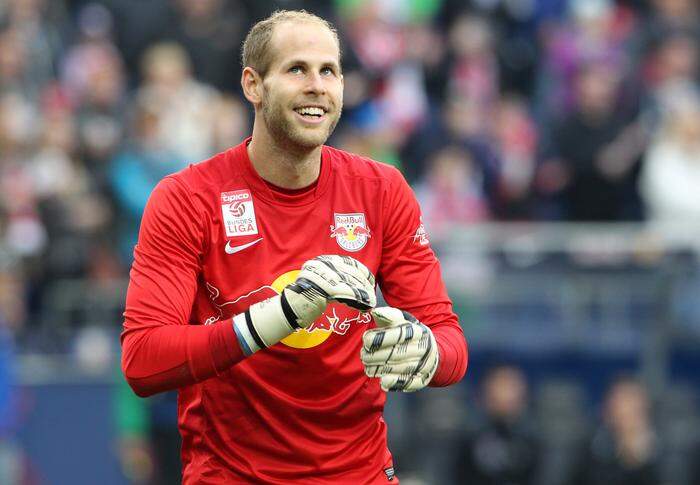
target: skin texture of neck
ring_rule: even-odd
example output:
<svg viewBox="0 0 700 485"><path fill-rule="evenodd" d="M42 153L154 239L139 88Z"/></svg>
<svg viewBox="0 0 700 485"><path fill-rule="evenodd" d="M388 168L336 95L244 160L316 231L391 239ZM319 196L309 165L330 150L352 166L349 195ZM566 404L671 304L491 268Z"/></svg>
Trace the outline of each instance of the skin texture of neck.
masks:
<svg viewBox="0 0 700 485"><path fill-rule="evenodd" d="M264 180L284 189L300 189L308 186L315 182L320 174L321 158L321 146L306 149L296 146L282 146L269 132L261 115L256 117L253 128L252 138L247 148L249 157L254 168Z"/></svg>

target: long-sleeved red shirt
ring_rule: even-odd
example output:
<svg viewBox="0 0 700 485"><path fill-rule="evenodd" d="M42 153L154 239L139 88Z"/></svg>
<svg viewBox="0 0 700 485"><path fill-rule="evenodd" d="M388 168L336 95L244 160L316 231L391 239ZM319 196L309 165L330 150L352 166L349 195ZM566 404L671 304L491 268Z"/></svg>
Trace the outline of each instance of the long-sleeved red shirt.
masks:
<svg viewBox="0 0 700 485"><path fill-rule="evenodd" d="M244 359L230 319L254 303L277 294L294 279L303 262L321 254L345 254L362 261L375 275L387 303L410 312L433 329L440 352L440 364L431 386L444 386L460 381L467 367L467 345L441 278L440 269L422 225L419 206L404 179L394 168L329 147L323 147L320 177L311 189L293 192L276 190L259 177L249 161L245 143L164 179L153 192L144 213L129 284L122 341L122 368L134 392L142 396L179 388L179 426L182 437L183 480L185 484L274 483L386 483L391 461L382 414L385 398L377 379L366 378L360 358L361 334L373 324L370 316L335 303L308 329L298 331L277 344Z"/></svg>

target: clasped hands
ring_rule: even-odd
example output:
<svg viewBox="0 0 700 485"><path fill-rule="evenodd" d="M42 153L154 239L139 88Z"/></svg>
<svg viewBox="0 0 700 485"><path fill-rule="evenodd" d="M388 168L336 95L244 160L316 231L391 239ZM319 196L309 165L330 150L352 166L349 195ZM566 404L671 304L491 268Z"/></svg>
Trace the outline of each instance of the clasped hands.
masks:
<svg viewBox="0 0 700 485"><path fill-rule="evenodd" d="M392 307L376 307L375 282L374 276L362 263L348 256L327 255L317 257L305 263L295 282L283 291L297 316L299 327L305 328L323 313L328 301L337 301L362 311L370 311L378 327L364 332L361 358L366 374L372 378L379 378L381 387L386 391L415 391L427 386L435 373L439 360L438 348L432 331L409 313Z"/></svg>

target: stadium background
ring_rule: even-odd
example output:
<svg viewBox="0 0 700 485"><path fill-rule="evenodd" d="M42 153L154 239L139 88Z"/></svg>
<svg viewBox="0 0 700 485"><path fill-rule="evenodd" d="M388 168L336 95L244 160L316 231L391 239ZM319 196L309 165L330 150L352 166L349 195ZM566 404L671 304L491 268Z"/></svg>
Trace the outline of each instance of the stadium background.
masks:
<svg viewBox="0 0 700 485"><path fill-rule="evenodd" d="M399 475L405 484L490 483L471 480L475 469L498 475L509 469L511 482L550 485L597 483L585 470L604 470L635 483L697 484L700 458L697 395L700 382L700 273L700 98L698 94L700 10L694 0L338 0L330 1L260 0L0 0L0 484L78 484L175 483L178 465L172 394L140 401L129 392L118 371L120 317L129 263L141 212L152 186L164 175L239 142L250 130L251 114L239 91L239 45L250 25L277 8L305 8L337 23L344 48L345 112L330 144L400 166L425 209L423 217L470 344L470 366L464 382L453 388L391 397L386 411Z"/></svg>

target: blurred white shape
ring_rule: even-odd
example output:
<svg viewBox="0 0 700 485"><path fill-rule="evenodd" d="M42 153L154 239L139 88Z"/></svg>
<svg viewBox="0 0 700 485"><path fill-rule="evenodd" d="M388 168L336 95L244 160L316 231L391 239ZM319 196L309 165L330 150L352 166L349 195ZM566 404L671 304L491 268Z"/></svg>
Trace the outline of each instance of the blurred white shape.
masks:
<svg viewBox="0 0 700 485"><path fill-rule="evenodd" d="M47 240L47 236L43 226L37 217L29 215L27 216L17 216L12 218L9 222L6 230L5 243L16 253L22 256L27 256L36 254L44 248Z"/></svg>
<svg viewBox="0 0 700 485"><path fill-rule="evenodd" d="M76 361L80 368L85 371L92 374L99 374L108 371L113 361L113 355L112 338L105 329L97 327L86 327L80 331L75 340L74 355Z"/></svg>

